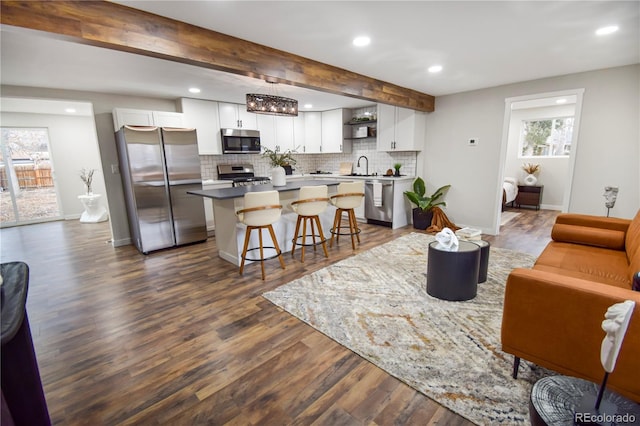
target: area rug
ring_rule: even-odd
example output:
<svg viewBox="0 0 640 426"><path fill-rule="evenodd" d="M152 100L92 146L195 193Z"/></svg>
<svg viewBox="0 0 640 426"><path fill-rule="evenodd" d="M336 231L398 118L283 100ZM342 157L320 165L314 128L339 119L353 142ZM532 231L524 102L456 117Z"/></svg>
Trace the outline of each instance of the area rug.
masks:
<svg viewBox="0 0 640 426"><path fill-rule="evenodd" d="M373 249L358 254L264 294L265 298L439 403L477 424L528 424L528 399L532 383L550 372L525 362L521 364L517 381L511 377L513 357L500 351L500 333L504 285L509 272L515 267L530 267L535 259L532 255L491 247L487 282L478 285L478 294L473 300L462 302L443 301L430 296L426 292L427 249L434 237L421 233L411 233Z"/></svg>
<svg viewBox="0 0 640 426"><path fill-rule="evenodd" d="M501 218L500 225L502 226L506 224L512 220L522 214L518 212L507 211L503 211L505 212L501 212Z"/></svg>

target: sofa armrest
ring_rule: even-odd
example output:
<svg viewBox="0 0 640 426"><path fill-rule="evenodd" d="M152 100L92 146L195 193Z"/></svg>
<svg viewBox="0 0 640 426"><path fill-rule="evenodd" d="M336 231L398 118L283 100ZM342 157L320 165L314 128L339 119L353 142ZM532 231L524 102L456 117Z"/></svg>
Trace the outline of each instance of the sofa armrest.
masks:
<svg viewBox="0 0 640 426"><path fill-rule="evenodd" d="M556 219L556 221L552 229L551 236L554 241L595 246L618 250L625 250L625 243L626 233L632 220L625 219L586 215L574 214L561 214Z"/></svg>
<svg viewBox="0 0 640 426"><path fill-rule="evenodd" d="M631 299L637 303L614 372L609 377L611 389L640 402L640 370L637 365L640 352L640 293L629 290L545 271L526 269L514 269L509 276L506 284L501 334L502 350L563 374L581 377L598 382L602 379L604 372L600 362L600 347L605 334L601 327L605 312L610 305Z"/></svg>

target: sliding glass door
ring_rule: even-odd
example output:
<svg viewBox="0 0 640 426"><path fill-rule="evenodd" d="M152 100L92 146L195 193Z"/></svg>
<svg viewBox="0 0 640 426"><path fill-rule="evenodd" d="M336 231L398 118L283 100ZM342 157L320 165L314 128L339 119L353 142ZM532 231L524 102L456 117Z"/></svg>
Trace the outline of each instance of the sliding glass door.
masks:
<svg viewBox="0 0 640 426"><path fill-rule="evenodd" d="M53 165L50 154L48 132L46 128L18 128L2 127L0 142L0 227L12 226L61 219L60 205L55 184Z"/></svg>

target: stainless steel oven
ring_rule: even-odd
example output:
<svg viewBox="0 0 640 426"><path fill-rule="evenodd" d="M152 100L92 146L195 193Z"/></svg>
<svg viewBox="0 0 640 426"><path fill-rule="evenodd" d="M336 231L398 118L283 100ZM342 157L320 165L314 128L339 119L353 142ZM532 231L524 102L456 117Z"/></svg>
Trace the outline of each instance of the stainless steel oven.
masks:
<svg viewBox="0 0 640 426"><path fill-rule="evenodd" d="M227 180L232 181L234 187L264 184L270 183L270 178L268 177L255 176L254 167L250 164L220 164L217 166L218 172L218 176L220 180Z"/></svg>

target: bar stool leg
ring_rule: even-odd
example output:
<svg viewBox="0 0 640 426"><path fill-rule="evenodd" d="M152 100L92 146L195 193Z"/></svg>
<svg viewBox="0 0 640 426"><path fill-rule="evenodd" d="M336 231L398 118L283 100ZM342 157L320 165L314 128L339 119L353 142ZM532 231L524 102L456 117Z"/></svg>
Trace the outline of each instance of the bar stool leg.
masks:
<svg viewBox="0 0 640 426"><path fill-rule="evenodd" d="M311 216L313 217L309 217L305 218L309 221L311 228L311 233L313 245L314 253L316 250L316 242L315 227L313 218L317 216Z"/></svg>
<svg viewBox="0 0 640 426"><path fill-rule="evenodd" d="M360 239L359 237L357 220L355 214L355 210L351 208L350 212L353 223L353 232L355 232L358 243L360 243Z"/></svg>
<svg viewBox="0 0 640 426"><path fill-rule="evenodd" d="M347 213L348 217L350 234L352 245L352 249L355 250L355 239L354 235L355 231L353 222L352 218L352 214L353 210L348 210Z"/></svg>
<svg viewBox="0 0 640 426"><path fill-rule="evenodd" d="M301 253L301 262L304 262L305 248L306 243L307 223L307 219L305 216L303 219L302 244Z"/></svg>
<svg viewBox="0 0 640 426"><path fill-rule="evenodd" d="M335 216L333 218L333 226L331 229L331 240L329 243L329 247L333 247L333 238L337 235L336 241L340 241L340 227L339 223L342 216L341 210L337 208Z"/></svg>
<svg viewBox="0 0 640 426"><path fill-rule="evenodd" d="M263 281L265 279L264 260L263 247L262 228L258 228L259 236L259 243L260 261L261 267L262 277Z"/></svg>
<svg viewBox="0 0 640 426"><path fill-rule="evenodd" d="M299 233L300 223L302 219L302 217L300 216L298 216L295 229L294 236L292 242L293 244L291 254L293 258L296 246L298 234Z"/></svg>
<svg viewBox="0 0 640 426"><path fill-rule="evenodd" d="M319 235L321 239L321 243L324 251L325 257L328 258L328 253L326 245L326 240L324 236L319 218L319 216L314 216L314 218L317 224Z"/></svg>
<svg viewBox="0 0 640 426"><path fill-rule="evenodd" d="M280 248L273 229L272 225L268 225L268 228L276 250L277 250L278 256L282 269L286 269L285 265Z"/></svg>
<svg viewBox="0 0 640 426"><path fill-rule="evenodd" d="M242 258L241 263L239 270L239 274L243 276L243 271L245 263L246 255L250 238L250 235L253 228L248 226L247 225L245 232L245 237L242 254L241 257Z"/></svg>

